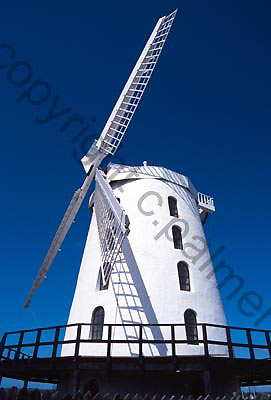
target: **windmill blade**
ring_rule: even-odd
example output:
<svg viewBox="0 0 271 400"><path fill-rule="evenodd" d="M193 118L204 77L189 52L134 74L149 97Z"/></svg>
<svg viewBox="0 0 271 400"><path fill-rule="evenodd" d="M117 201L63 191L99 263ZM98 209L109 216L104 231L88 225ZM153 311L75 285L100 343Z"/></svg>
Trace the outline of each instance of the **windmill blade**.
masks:
<svg viewBox="0 0 271 400"><path fill-rule="evenodd" d="M27 309L30 303L36 288L39 288L45 277L58 251L68 232L70 227L73 222L76 215L84 199L96 172L96 164L98 165L100 162L100 158L85 179L82 186L75 192L69 205L61 222L45 258L34 282L24 305L24 309Z"/></svg>
<svg viewBox="0 0 271 400"><path fill-rule="evenodd" d="M122 139L131 121L133 116L145 90L162 50L176 15L177 9L169 15L159 19L137 62L127 82L124 87L116 104L98 140L94 142L87 154L81 160L86 172L88 172L91 166L99 153L114 155L119 146Z"/></svg>
<svg viewBox="0 0 271 400"><path fill-rule="evenodd" d="M120 205L111 188L101 174L97 169L96 176L96 185L94 201L94 208L97 219L98 230L101 252L101 270L103 285L107 285L113 268L116 261L117 257L121 250L121 246L124 239L129 233L129 219Z"/></svg>

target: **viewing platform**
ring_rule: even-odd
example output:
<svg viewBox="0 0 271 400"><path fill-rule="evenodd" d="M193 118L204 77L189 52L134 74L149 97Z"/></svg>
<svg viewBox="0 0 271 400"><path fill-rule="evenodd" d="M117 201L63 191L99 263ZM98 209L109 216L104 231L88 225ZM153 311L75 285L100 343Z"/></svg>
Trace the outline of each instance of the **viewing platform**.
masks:
<svg viewBox="0 0 271 400"><path fill-rule="evenodd" d="M197 324L198 338L192 343L184 339L179 339L177 333L180 328L185 329L185 324L153 324L132 325L138 333L137 337L120 340L114 338L113 331L118 327L124 327L124 325L104 325L103 340L93 340L82 338L82 330L91 328L91 324L74 324L5 333L1 341L0 356L0 376L34 382L58 383L63 374L73 373L83 371L103 371L107 373L117 371L127 373L135 371L144 371L144 373L155 373L171 374L204 371L208 370L215 371L218 367L220 371L235 373L242 386L271 384L271 331L210 324ZM137 351L133 357L114 357L112 351L114 344L136 345ZM144 356L144 345L157 345L161 344L168 345L171 350L167 355L157 356ZM169 335L163 339L146 339L145 331L152 327L163 329L167 328ZM81 355L81 347L86 343L93 346L102 346L104 350L102 356ZM202 347L202 354L186 355L182 354L182 346ZM212 332L215 328L224 331L225 341L212 341ZM224 356L211 355L209 350L212 345L220 346L227 351ZM64 340L65 330L72 327L76 329L76 338L72 340ZM68 357L61 356L61 347L66 345L73 346L73 354Z"/></svg>

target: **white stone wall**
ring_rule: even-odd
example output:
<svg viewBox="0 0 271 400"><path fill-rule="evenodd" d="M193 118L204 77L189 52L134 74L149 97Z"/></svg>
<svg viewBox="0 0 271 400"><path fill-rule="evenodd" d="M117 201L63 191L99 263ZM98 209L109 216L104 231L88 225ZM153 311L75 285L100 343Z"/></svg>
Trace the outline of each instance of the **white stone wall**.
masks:
<svg viewBox="0 0 271 400"><path fill-rule="evenodd" d="M210 257L208 248L194 264L192 258L200 252L191 247L202 248L205 238L195 200L188 190L178 185L169 184L161 179L134 179L113 182L112 186L130 220L130 233L123 245L123 251L112 274L111 281L108 289L100 292L98 282L100 263L100 254L95 214L93 214L68 323L91 323L92 310L101 305L105 311L105 324L129 324L133 323L160 324L184 324L184 311L191 308L197 313L197 323L210 323L226 325L226 321L214 274L209 280L205 277L212 269L212 263L203 271L199 269ZM189 267L191 291L180 291L177 267L178 261L185 261ZM170 340L170 327L149 327L144 329L143 337ZM112 355L138 356L138 344L112 344ZM142 346L144 355L171 355L171 344L146 345ZM80 346L80 355L106 355L106 344L88 343ZM129 326L114 328L113 339L138 338L139 328ZM183 244L186 251L175 249L171 237L171 226L172 221L184 231ZM203 354L203 345L194 345L180 344L176 346L176 354ZM179 219L169 215L168 196L174 196L178 202ZM208 333L213 340L226 340L225 331L221 329L208 328ZM211 345L209 349L212 355L228 354L222 346ZM175 333L176 339L185 339L185 327L177 327ZM63 345L62 356L71 355L75 345ZM74 328L67 328L65 340L76 337ZM88 338L89 328L83 327L82 338ZM107 339L107 327L105 326L102 338ZM202 333L199 327L198 333L201 340Z"/></svg>

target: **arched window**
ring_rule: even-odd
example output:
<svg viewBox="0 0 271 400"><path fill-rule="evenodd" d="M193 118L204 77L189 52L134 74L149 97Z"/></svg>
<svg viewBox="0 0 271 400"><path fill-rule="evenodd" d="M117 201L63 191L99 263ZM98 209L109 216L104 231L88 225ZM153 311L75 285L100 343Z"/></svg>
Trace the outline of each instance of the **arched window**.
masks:
<svg viewBox="0 0 271 400"><path fill-rule="evenodd" d="M187 309L184 314L185 326L187 339L187 343L197 345L198 343L198 336L197 325L196 312L191 309Z"/></svg>
<svg viewBox="0 0 271 400"><path fill-rule="evenodd" d="M170 216L177 217L178 217L178 216L177 199L171 196L168 197L168 201Z"/></svg>
<svg viewBox="0 0 271 400"><path fill-rule="evenodd" d="M104 317L104 311L103 307L100 306L95 308L92 314L91 324L89 338L93 340L102 340L103 333Z"/></svg>
<svg viewBox="0 0 271 400"><path fill-rule="evenodd" d="M174 247L175 249L179 249L183 250L182 235L182 233L181 228L175 225L172 228L172 232Z"/></svg>
<svg viewBox="0 0 271 400"><path fill-rule="evenodd" d="M177 264L178 274L179 278L180 290L189 291L190 291L190 281L188 265L184 262L182 261Z"/></svg>

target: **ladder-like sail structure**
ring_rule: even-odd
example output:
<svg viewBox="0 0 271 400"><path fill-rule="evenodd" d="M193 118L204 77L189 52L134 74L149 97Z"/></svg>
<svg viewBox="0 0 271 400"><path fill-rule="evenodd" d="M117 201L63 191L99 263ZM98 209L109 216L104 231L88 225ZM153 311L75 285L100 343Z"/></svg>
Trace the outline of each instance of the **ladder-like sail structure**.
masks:
<svg viewBox="0 0 271 400"><path fill-rule="evenodd" d="M40 287L55 257L61 246L70 227L73 222L82 203L84 199L95 174L95 169L92 169L91 173L86 177L81 187L76 190L71 200L63 218L60 224L52 242L44 260L34 282L24 305L24 308L27 309L31 301L34 294L35 290Z"/></svg>
<svg viewBox="0 0 271 400"><path fill-rule="evenodd" d="M87 154L81 160L87 173L99 151L106 155L109 154L114 155L119 146L122 139L131 121L146 88L160 55L176 15L177 9L174 12L167 16L159 19L137 62L119 97L117 102L111 113L98 141L94 143Z"/></svg>
<svg viewBox="0 0 271 400"><path fill-rule="evenodd" d="M111 188L98 169L96 175L96 184L94 200L94 209L96 214L101 254L101 271L103 286L107 285L113 268L115 264L117 257L121 250L121 246L124 239L129 233L129 219L120 205Z"/></svg>

